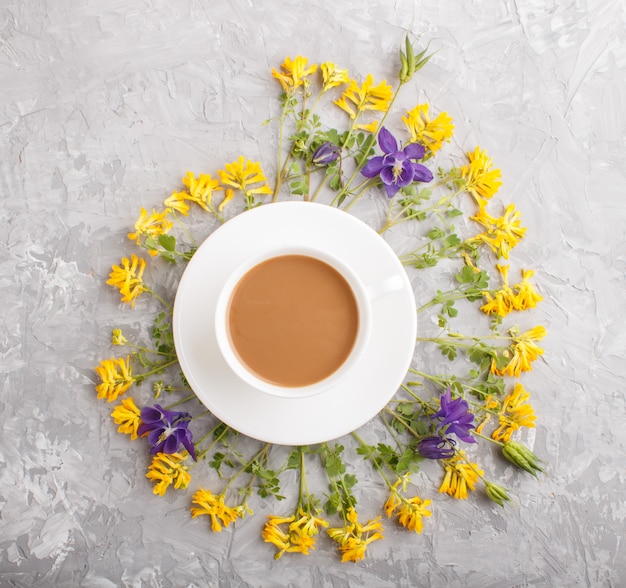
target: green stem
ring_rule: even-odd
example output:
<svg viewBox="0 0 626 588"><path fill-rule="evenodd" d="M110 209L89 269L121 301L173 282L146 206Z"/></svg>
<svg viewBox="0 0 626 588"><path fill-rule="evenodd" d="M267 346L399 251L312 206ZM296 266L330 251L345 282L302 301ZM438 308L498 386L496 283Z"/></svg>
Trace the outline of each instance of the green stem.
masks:
<svg viewBox="0 0 626 588"><path fill-rule="evenodd" d="M220 434L214 440L208 447L201 451L197 453L197 458L198 462L205 457L208 452L231 430L227 425ZM223 423L220 422L201 438L195 445L197 447L206 439L212 436L219 428L223 426Z"/></svg>
<svg viewBox="0 0 626 588"><path fill-rule="evenodd" d="M390 490L394 487L390 482L385 474L381 465L375 460L370 460L375 469L378 471L386 485ZM352 436L357 440L362 447L367 448L368 444L355 432L351 432Z"/></svg>
<svg viewBox="0 0 626 588"><path fill-rule="evenodd" d="M194 394L193 394L165 407L166 410L170 410L185 403L197 398L198 397Z"/></svg>
<svg viewBox="0 0 626 588"><path fill-rule="evenodd" d="M145 291L153 296L171 311L173 310L173 308L171 304L166 301L159 295L155 292L149 288L145 288L147 289Z"/></svg>
<svg viewBox="0 0 626 588"><path fill-rule="evenodd" d="M285 98L279 121L278 143L277 154L276 183L275 184L273 198L273 203L277 200L279 191L281 186L283 172L284 168L281 162L281 158L283 146L284 124L286 117L290 100L290 96L285 96ZM286 158L284 166L288 160Z"/></svg>
<svg viewBox="0 0 626 588"><path fill-rule="evenodd" d="M165 369L170 366L175 364L179 361L176 359L168 361L155 365L152 369L145 373L138 374L136 379L142 381L146 378Z"/></svg>

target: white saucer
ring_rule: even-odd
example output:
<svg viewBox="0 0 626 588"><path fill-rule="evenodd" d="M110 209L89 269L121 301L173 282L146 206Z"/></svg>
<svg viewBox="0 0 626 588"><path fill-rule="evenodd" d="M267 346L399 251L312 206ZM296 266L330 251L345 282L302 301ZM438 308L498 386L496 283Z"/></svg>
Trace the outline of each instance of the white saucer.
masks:
<svg viewBox="0 0 626 588"><path fill-rule="evenodd" d="M416 335L416 307L411 285L404 269L391 247L373 230L354 216L324 204L296 201L267 204L240 214L213 232L197 250L182 276L175 299L173 320L174 340L182 371L199 400L219 419L245 435L266 442L288 445L316 444L334 439L355 430L375 416L391 399L404 379L413 357ZM231 371L218 349L214 328L214 310L219 291L230 273L248 257L264 250L294 244L327 250L350 266L365 284L380 282L394 274L400 274L405 284L401 289L373 301L372 337L355 370L333 388L314 396L299 398L283 398L267 395L248 386Z"/></svg>

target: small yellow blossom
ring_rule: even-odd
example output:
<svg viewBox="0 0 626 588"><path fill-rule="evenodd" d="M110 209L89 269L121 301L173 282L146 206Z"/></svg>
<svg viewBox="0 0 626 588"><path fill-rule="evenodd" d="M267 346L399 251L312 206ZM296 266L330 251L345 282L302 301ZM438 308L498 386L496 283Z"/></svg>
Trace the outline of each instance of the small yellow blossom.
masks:
<svg viewBox="0 0 626 588"><path fill-rule="evenodd" d="M522 270L522 282L510 287L508 281L508 272L509 266L496 264L497 269L499 270L503 281L503 286L498 290L492 293L486 291L484 294L486 301L484 305L479 308L488 315L496 314L503 317L513 311L518 311L535 308L536 304L544 299L535 290L533 286L529 281L534 274L533 270Z"/></svg>
<svg viewBox="0 0 626 588"><path fill-rule="evenodd" d="M522 282L514 285L514 289L516 290L516 295L513 302L515 310L522 310L535 308L537 303L543 300L543 297L537 293L532 284L529 280L533 277L535 271L529 270L522 270Z"/></svg>
<svg viewBox="0 0 626 588"><path fill-rule="evenodd" d="M425 147L427 156L431 155L440 150L445 142L449 142L453 134L454 128L452 118L445 112L441 112L434 119L430 119L428 103L418 105L411 110L406 112L402 119L411 134L411 138L410 142L417 142Z"/></svg>
<svg viewBox="0 0 626 588"><path fill-rule="evenodd" d="M279 550L275 556L275 559L279 559L290 547L289 536L288 532L282 529L281 525L287 524L292 522L295 520L295 516L285 517L270 515L267 522L264 527L262 534L262 539L266 542L271 543L276 546Z"/></svg>
<svg viewBox="0 0 626 588"><path fill-rule="evenodd" d="M204 515L211 517L211 527L213 532L220 532L222 528L226 528L238 518L242 518L245 514L246 510L245 506L241 505L234 507L230 507L225 504L225 498L224 493L215 495L208 490L201 488L194 494L191 502L199 507L191 507L190 511L193 518Z"/></svg>
<svg viewBox="0 0 626 588"><path fill-rule="evenodd" d="M175 211L187 216L189 212L190 208L186 201L189 195L187 192L173 192L164 202L167 211L170 212Z"/></svg>
<svg viewBox="0 0 626 588"><path fill-rule="evenodd" d="M128 341L123 334L122 330L120 329L114 329L112 332L112 345L117 346L122 346L128 344Z"/></svg>
<svg viewBox="0 0 626 588"><path fill-rule="evenodd" d="M492 434L492 438L498 441L505 442L510 441L513 433L521 427L534 428L536 417L533 408L529 402L530 396L521 383L516 383L512 392L505 397L499 417L499 426Z"/></svg>
<svg viewBox="0 0 626 588"><path fill-rule="evenodd" d="M460 452L455 456L446 460L442 460L445 474L441 485L439 489L439 493L446 493L456 499L467 499L468 495L468 490L473 491L478 480L484 474L483 470L479 469L477 464L473 463L468 463L464 461L464 452Z"/></svg>
<svg viewBox="0 0 626 588"><path fill-rule="evenodd" d="M146 474L147 478L155 483L153 493L163 497L169 487L172 483L175 489L184 489L188 487L191 477L184 463L188 456L187 452L181 453L166 454L158 452L154 456Z"/></svg>
<svg viewBox="0 0 626 588"><path fill-rule="evenodd" d="M143 281L143 273L145 269L146 263L144 259L139 259L135 254L131 254L131 259L125 258L122 259L121 265L113 265L112 270L106 283L118 288L122 297L122 302L130 304L134 307L136 299L141 293L148 290Z"/></svg>
<svg viewBox="0 0 626 588"><path fill-rule="evenodd" d="M461 176L466 179L465 189L473 196L479 205L484 205L498 190L502 183L499 179L501 176L501 170L492 167L492 160L481 147L476 147L474 152L467 152L469 163L461 168Z"/></svg>
<svg viewBox="0 0 626 588"><path fill-rule="evenodd" d="M137 431L141 421L140 416L140 411L132 398L129 397L122 400L121 404L117 405L114 409L111 414L115 424L119 425L117 432L130 435L131 440L138 439Z"/></svg>
<svg viewBox="0 0 626 588"><path fill-rule="evenodd" d="M526 332L513 336L513 341L509 349L506 349L502 354L504 358L509 360L506 366L502 368L498 368L496 360L492 361L491 372L495 375L518 377L523 372L532 370L531 363L544 353L543 349L534 342L544 338L546 334L546 328L540 325Z"/></svg>
<svg viewBox="0 0 626 588"><path fill-rule="evenodd" d="M477 425L475 431L477 434L481 434L484 428L491 418L491 411L495 411L499 409L500 405L499 401L490 395L488 395L485 400L483 406L486 413L478 426Z"/></svg>
<svg viewBox="0 0 626 588"><path fill-rule="evenodd" d="M379 516L369 521L365 525L358 523L358 515L354 508L350 508L346 514L346 521L343 527L333 528L327 530L329 537L338 543L340 552L342 555L342 562L351 561L356 562L363 559L368 545L372 542L383 538L382 532L383 528Z"/></svg>
<svg viewBox="0 0 626 588"><path fill-rule="evenodd" d="M219 212L222 212L226 205L231 201L234 196L234 192L232 188L228 188L225 192L225 196L218 208Z"/></svg>
<svg viewBox="0 0 626 588"><path fill-rule="evenodd" d="M125 358L113 358L106 360L102 360L98 366L94 370L101 379L101 383L95 387L98 394L97 398L102 399L106 398L108 402L116 400L118 396L126 392L135 381L132 375L130 363L130 357Z"/></svg>
<svg viewBox="0 0 626 588"><path fill-rule="evenodd" d="M527 229L521 226L521 213L515 210L514 204L511 204L506 207L505 212L502 217L497 218L487 213L484 206L480 207L478 213L470 218L475 221L483 225L487 231L472 238L471 240L483 242L488 245L497 256L508 259L510 250L516 246L524 236Z"/></svg>
<svg viewBox="0 0 626 588"><path fill-rule="evenodd" d="M379 123L379 121L374 121L370 123L356 124L354 128L358 130L362 130L371 133L375 133L378 127Z"/></svg>
<svg viewBox="0 0 626 588"><path fill-rule="evenodd" d="M317 71L317 65L308 66L308 57L297 56L293 61L290 57L286 57L281 67L281 71L277 71L276 69L272 69L272 76L279 81L284 91L290 95L298 88L302 86L308 86L309 80L306 78Z"/></svg>
<svg viewBox="0 0 626 588"><path fill-rule="evenodd" d="M432 516L431 511L426 508L431 504L432 500L423 500L418 496L407 498L400 493L397 488L400 483L399 480L391 489L391 493L384 507L387 517L390 518L395 514L399 523L408 530L421 534L423 530L423 518Z"/></svg>
<svg viewBox="0 0 626 588"><path fill-rule="evenodd" d="M506 317L514 308L515 304L515 293L508 284L508 275L509 265L496 264L496 268L499 270L503 283L502 287L493 293L485 292L484 295L486 303L480 307L480 310L489 315L497 314L502 317Z"/></svg>
<svg viewBox="0 0 626 588"><path fill-rule="evenodd" d="M225 169L217 171L223 184L224 184L240 190L247 196L258 194L272 194L272 190L267 183L267 180L262 170L259 162L253 162L244 159L242 155L236 161L225 165Z"/></svg>
<svg viewBox="0 0 626 588"><path fill-rule="evenodd" d="M161 235L166 233L172 228L173 224L171 220L167 218L167 210L158 213L153 207L152 213L148 213L146 209L142 207L140 212L140 216L134 226L136 232L128 234L128 238L134 241L137 245L141 245L141 240L142 236L147 238L156 239ZM158 251L150 250L149 253L153 256L158 255Z"/></svg>
<svg viewBox="0 0 626 588"><path fill-rule="evenodd" d="M351 80L348 87L339 99L334 103L347 113L351 119L355 119L358 114L365 110L371 110L383 112L387 111L390 105L393 95L392 87L384 81L375 86L372 75L368 74L362 86L358 85L355 80Z"/></svg>
<svg viewBox="0 0 626 588"><path fill-rule="evenodd" d="M328 527L328 522L299 508L297 520L295 515L288 517L269 516L262 533L263 540L276 546L279 550L274 557L278 560L285 552L294 553L300 553L308 555L310 550L315 549L315 537L319 532L319 527ZM288 530L283 530L280 526L288 524Z"/></svg>
<svg viewBox="0 0 626 588"><path fill-rule="evenodd" d="M323 93L330 89L339 85L349 83L350 79L347 69L338 69L334 63L330 62L325 62L320 65L323 80L322 91Z"/></svg>
<svg viewBox="0 0 626 588"><path fill-rule="evenodd" d="M183 180L184 185L188 188L189 192L187 199L196 203L208 212L212 212L213 208L211 204L212 192L224 190L219 184L219 180L212 178L210 174L200 174L197 178L193 173L188 171Z"/></svg>

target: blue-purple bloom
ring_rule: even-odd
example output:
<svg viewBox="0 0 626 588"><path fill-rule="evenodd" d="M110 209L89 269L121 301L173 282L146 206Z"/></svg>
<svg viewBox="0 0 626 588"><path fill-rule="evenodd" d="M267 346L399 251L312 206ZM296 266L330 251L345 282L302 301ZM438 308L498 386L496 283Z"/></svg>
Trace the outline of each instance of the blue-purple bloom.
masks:
<svg viewBox="0 0 626 588"><path fill-rule="evenodd" d="M470 430L475 428L473 424L474 419L474 415L469 412L469 405L463 398L451 399L451 391L449 386L445 393L441 395L440 402L440 410L430 417L434 419L441 419L436 430L437 433L454 434L461 440L468 443L476 443L475 439L470 434Z"/></svg>
<svg viewBox="0 0 626 588"><path fill-rule="evenodd" d="M162 453L171 454L176 453L181 443L195 461L196 455L191 432L187 427L192 416L186 412L168 411L156 403L153 407L143 407L140 414L141 423L137 431L138 437L148 433L148 441L152 445L151 454Z"/></svg>
<svg viewBox="0 0 626 588"><path fill-rule="evenodd" d="M312 159L312 163L319 166L327 165L337 160L341 149L336 145L330 142L323 142L317 149L313 155Z"/></svg>
<svg viewBox="0 0 626 588"><path fill-rule="evenodd" d="M417 143L412 143L400 150L397 141L391 133L383 126L378 134L378 143L385 155L372 157L363 168L361 172L365 177L372 178L379 175L389 198L393 197L399 190L415 181L430 182L433 178L432 172L425 166L416 162L424 157L425 150L423 146Z"/></svg>
<svg viewBox="0 0 626 588"><path fill-rule="evenodd" d="M428 459L448 459L454 456L455 452L454 446L457 445L455 441L448 438L437 436L423 438L418 444L418 452L424 457Z"/></svg>

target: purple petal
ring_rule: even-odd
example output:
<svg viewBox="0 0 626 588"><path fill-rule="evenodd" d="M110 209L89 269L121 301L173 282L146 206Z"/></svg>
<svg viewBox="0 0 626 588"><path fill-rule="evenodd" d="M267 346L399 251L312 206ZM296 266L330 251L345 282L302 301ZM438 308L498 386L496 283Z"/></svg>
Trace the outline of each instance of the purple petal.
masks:
<svg viewBox="0 0 626 588"><path fill-rule="evenodd" d="M382 127L379 133L378 139L379 145L383 152L389 154L398 152L398 145L396 140L392 134L384 127Z"/></svg>
<svg viewBox="0 0 626 588"><path fill-rule="evenodd" d="M384 185L388 198L393 198L398 191L399 191L399 187L398 186L391 183L389 184L384 184Z"/></svg>
<svg viewBox="0 0 626 588"><path fill-rule="evenodd" d="M413 178L414 181L425 182L429 182L433 179L433 175L431 171L425 166L420 164L414 163L413 166L414 175Z"/></svg>
<svg viewBox="0 0 626 588"><path fill-rule="evenodd" d="M394 177L393 168L390 166L384 166L380 172L380 177L385 185L392 185L394 182Z"/></svg>
<svg viewBox="0 0 626 588"><path fill-rule="evenodd" d="M154 407L144 407L141 409L140 416L142 423L148 424L161 422L162 418L162 413L159 406L157 409L158 405Z"/></svg>
<svg viewBox="0 0 626 588"><path fill-rule="evenodd" d="M455 442L451 439L433 436L425 438L418 443L418 452L424 457L428 459L447 459L453 457L455 452L454 449Z"/></svg>
<svg viewBox="0 0 626 588"><path fill-rule="evenodd" d="M175 434L170 434L162 445L161 452L168 454L176 453L178 449L180 443L179 442L178 435L174 433Z"/></svg>
<svg viewBox="0 0 626 588"><path fill-rule="evenodd" d="M411 159L422 159L424 156L425 150L423 146L417 143L412 143L407 145L403 150L407 157Z"/></svg>
<svg viewBox="0 0 626 588"><path fill-rule="evenodd" d="M374 177L380 173L383 166L383 156L377 156L370 159L362 169L361 172L364 176L370 178Z"/></svg>
<svg viewBox="0 0 626 588"><path fill-rule="evenodd" d="M185 436L182 440L182 444L192 457L194 461L197 461L196 453L195 451L195 447L193 443L191 434L188 430L189 435L185 435Z"/></svg>
<svg viewBox="0 0 626 588"><path fill-rule="evenodd" d="M154 446L158 444L161 436L164 433L165 429L164 427L160 427L154 429L149 433L148 438L149 443Z"/></svg>

